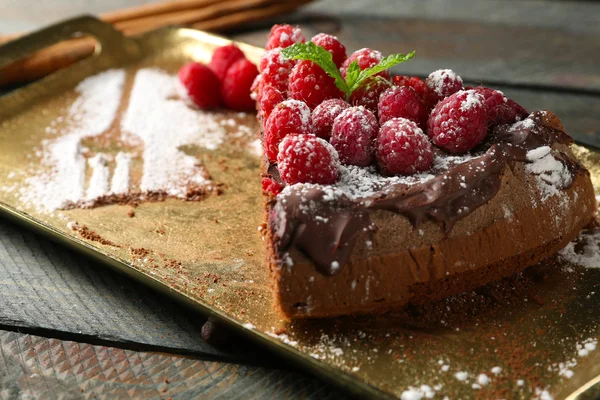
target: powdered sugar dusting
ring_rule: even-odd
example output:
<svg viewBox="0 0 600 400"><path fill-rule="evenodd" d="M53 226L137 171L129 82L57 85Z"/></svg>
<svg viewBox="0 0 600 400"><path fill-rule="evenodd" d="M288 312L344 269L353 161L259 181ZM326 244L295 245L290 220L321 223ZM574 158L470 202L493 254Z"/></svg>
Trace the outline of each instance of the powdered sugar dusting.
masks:
<svg viewBox="0 0 600 400"><path fill-rule="evenodd" d="M578 238L571 242L558 253L562 258L571 263L585 267L595 269L600 268L600 229L594 229L581 232Z"/></svg>
<svg viewBox="0 0 600 400"><path fill-rule="evenodd" d="M41 165L48 170L25 180L27 187L21 188L20 197L24 203L33 205L43 211L52 211L83 200L92 196L102 188L106 188L106 171L102 165L102 156L89 163L94 169L90 188L85 196L85 182L86 160L82 154L81 139L98 136L108 129L114 120L121 100L126 71L120 69L105 71L82 81L74 90L79 96L68 110L66 118L60 117L46 129L47 134L62 134L54 139L45 140L42 144L42 154ZM67 126L60 131L55 127L64 120Z"/></svg>
<svg viewBox="0 0 600 400"><path fill-rule="evenodd" d="M108 159L103 153L99 153L88 160L88 164L93 170L86 196L87 199L95 199L107 193L109 189L109 176L110 174L108 166Z"/></svg>
<svg viewBox="0 0 600 400"><path fill-rule="evenodd" d="M29 176L24 182L0 188L5 191L19 190L18 195L23 203L44 212L76 207L88 207L112 202L110 196L123 200L123 195L132 196L142 201L155 195L198 200L213 187L207 171L197 158L187 154L182 150L183 146L192 145L214 150L223 143L226 133L237 139L253 134L252 130L238 123L235 118L244 118L244 114L222 120L221 114L192 109L185 104L185 96L178 96L178 78L157 69L140 69L136 73L128 104L122 104L125 69L107 71L83 80L74 90L78 96L69 108L44 130L49 139L44 139L36 153L40 161L30 166ZM141 157L143 167L141 180L131 183L132 159ZM249 152L258 155L261 146L257 143L245 144ZM111 152L114 145L141 148L127 151ZM97 137L92 148L82 147L82 140ZM118 111L125 108L122 118Z"/></svg>
<svg viewBox="0 0 600 400"><path fill-rule="evenodd" d="M328 201L335 201L343 197L355 200L363 199L371 196L382 190L389 190L391 185L398 184L402 184L411 185L423 183L433 178L439 173L447 170L452 167L470 160L474 156L466 154L458 156L436 156L434 159L434 166L430 172L420 173L407 176L395 176L387 177L379 174L374 166L365 167L361 167L349 165L340 165L340 178L335 184L329 185L299 184L286 186L282 192L278 195L278 199L283 199L293 193L304 192L312 188L317 187L321 188L325 193L323 200Z"/></svg>
<svg viewBox="0 0 600 400"><path fill-rule="evenodd" d="M534 175L536 179L536 183L542 194L542 201L546 201L549 197L563 194L560 189L568 187L572 181L572 176L567 167L552 155L552 149L548 146L541 146L541 147L531 150L526 155L527 159L530 163L525 166L526 171Z"/></svg>
<svg viewBox="0 0 600 400"><path fill-rule="evenodd" d="M460 108L461 110L466 111L474 107L478 107L483 105L484 101L484 97L480 94L473 90L468 90L466 91L467 95L466 97L462 102Z"/></svg>
<svg viewBox="0 0 600 400"><path fill-rule="evenodd" d="M130 175L131 155L123 152L119 152L115 158L116 164L111 184L111 188L110 192L114 194L123 194L128 192L130 187Z"/></svg>
<svg viewBox="0 0 600 400"><path fill-rule="evenodd" d="M441 69L433 72L428 76L427 80L427 84L436 94L440 96L444 96L444 89L445 81L458 81L462 86L462 78L455 73L449 69Z"/></svg>
<svg viewBox="0 0 600 400"><path fill-rule="evenodd" d="M211 150L215 149L223 142L224 132L215 119L200 111L192 110L182 102L171 100L176 92L177 78L157 69L142 69L137 73L132 91L128 108L121 125L123 131L137 136L144 141L144 155L143 175L140 187L143 192L164 191L174 197L184 197L189 184L204 185L208 184L203 167L199 166L196 158L187 155L180 150L181 146L195 144ZM202 126L201 131L197 126Z"/></svg>

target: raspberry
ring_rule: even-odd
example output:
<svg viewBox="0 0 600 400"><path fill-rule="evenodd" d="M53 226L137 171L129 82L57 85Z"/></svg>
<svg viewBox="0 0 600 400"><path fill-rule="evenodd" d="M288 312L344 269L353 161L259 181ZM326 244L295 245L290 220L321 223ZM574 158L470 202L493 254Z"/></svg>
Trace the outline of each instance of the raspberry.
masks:
<svg viewBox="0 0 600 400"><path fill-rule="evenodd" d="M266 47L267 51L275 48L285 48L290 46L296 43L305 43L305 38L300 28L285 24L281 25L276 24L272 27L267 41Z"/></svg>
<svg viewBox="0 0 600 400"><path fill-rule="evenodd" d="M432 72L425 81L428 89L426 93L426 102L428 106L432 108L441 100L463 89L463 82L461 77L449 69L444 69Z"/></svg>
<svg viewBox="0 0 600 400"><path fill-rule="evenodd" d="M363 106L375 114L378 112L378 104L381 94L393 86L387 79L380 76L372 76L364 81L355 91L353 91L350 97L350 104L357 106Z"/></svg>
<svg viewBox="0 0 600 400"><path fill-rule="evenodd" d="M346 78L347 68L352 62L356 60L360 69L363 70L372 67L376 65L381 61L383 57L381 52L367 48L364 48L357 51L352 54L345 60L340 68L343 77ZM390 80L390 72L386 70L376 74L386 79Z"/></svg>
<svg viewBox="0 0 600 400"><path fill-rule="evenodd" d="M239 111L250 111L255 109L255 103L251 96L251 87L258 73L257 67L252 63L246 59L240 59L233 64L228 70L223 81L221 93L225 104L229 109Z"/></svg>
<svg viewBox="0 0 600 400"><path fill-rule="evenodd" d="M337 87L333 78L326 74L322 68L315 63L305 60L301 60L293 67L289 76L288 91L288 97L294 99L304 101L311 109L315 107L326 99L343 97L343 93Z"/></svg>
<svg viewBox="0 0 600 400"><path fill-rule="evenodd" d="M496 108L496 112L495 121L497 125L507 124L519 121L525 118L529 115L528 111L513 100L508 98L505 103Z"/></svg>
<svg viewBox="0 0 600 400"><path fill-rule="evenodd" d="M266 85L262 87L259 102L259 109L263 117L263 121L267 119L276 105L284 101L285 100L282 94L276 89L270 85Z"/></svg>
<svg viewBox="0 0 600 400"><path fill-rule="evenodd" d="M251 91L251 98L252 98L258 102L259 100L260 102L260 95L263 87L262 74L259 73L254 80L252 84L250 89Z"/></svg>
<svg viewBox="0 0 600 400"><path fill-rule="evenodd" d="M210 109L219 107L221 104L221 84L218 78L210 68L200 63L193 62L183 66L178 73L179 82L178 89L181 97L189 104L197 107L201 109Z"/></svg>
<svg viewBox="0 0 600 400"><path fill-rule="evenodd" d="M231 44L229 45L223 46L216 49L213 53L211 61L209 65L211 69L220 80L223 81L225 77L227 71L237 60L245 58L244 54L236 45Z"/></svg>
<svg viewBox="0 0 600 400"><path fill-rule="evenodd" d="M378 131L379 127L376 117L368 110L361 106L349 108L345 110L335 118L332 130L331 139L331 143L338 153L342 163L349 165L366 166L372 164L374 150L373 143Z"/></svg>
<svg viewBox="0 0 600 400"><path fill-rule="evenodd" d="M318 136L326 140L330 140L332 128L335 119L339 114L350 106L348 103L340 99L329 99L318 105L312 112L312 120L314 133Z"/></svg>
<svg viewBox="0 0 600 400"><path fill-rule="evenodd" d="M262 180L261 185L263 192L265 192L274 196L275 196L280 193L283 188L281 184L271 178L267 177L263 177Z"/></svg>
<svg viewBox="0 0 600 400"><path fill-rule="evenodd" d="M399 87L395 86L382 94L379 100L378 107L379 120L382 125L390 119L400 117L408 119L416 123L421 127L425 127L427 120L427 110L421 102L419 97L415 91L410 87L404 86Z"/></svg>
<svg viewBox="0 0 600 400"><path fill-rule="evenodd" d="M281 49L273 49L268 51L261 57L260 68L262 79L265 84L271 84L278 90L283 93L287 93L288 78L291 71L296 62L297 61L285 59L281 53Z"/></svg>
<svg viewBox="0 0 600 400"><path fill-rule="evenodd" d="M418 126L414 122L404 118L393 118L382 125L377 136L376 152L376 156L379 168L382 173L388 175L408 175L427 170L431 168L433 161L433 150L428 138Z"/></svg>
<svg viewBox="0 0 600 400"><path fill-rule="evenodd" d="M282 180L288 184L303 183L328 184L332 184L336 182L339 176L340 165L338 155L333 146L326 141L313 135L291 135L284 138L280 144L277 159L277 165Z"/></svg>
<svg viewBox="0 0 600 400"><path fill-rule="evenodd" d="M286 100L276 106L271 113L266 121L264 129L264 138L263 143L264 147L264 151L269 161L276 161L278 151L278 147L283 138L289 134L312 134L311 112L309 108L305 103L295 100Z"/></svg>
<svg viewBox="0 0 600 400"><path fill-rule="evenodd" d="M394 76L392 79L394 85L402 87L403 86L411 87L414 91L418 94L422 101L424 101L427 89L427 86L423 80L418 77L402 76Z"/></svg>
<svg viewBox="0 0 600 400"><path fill-rule="evenodd" d="M529 113L522 107L512 100L505 97L502 92L482 86L471 88L479 93L484 97L487 110L488 120L489 126L492 127L498 125L513 123L526 117Z"/></svg>
<svg viewBox="0 0 600 400"><path fill-rule="evenodd" d="M338 69L342 64L346 58L346 48L339 40L336 36L330 35L323 33L319 33L310 40L315 44L324 48L332 54L332 58Z"/></svg>
<svg viewBox="0 0 600 400"><path fill-rule="evenodd" d="M487 131L487 110L485 104L485 97L474 90L461 90L438 103L432 111L428 121L428 134L432 139L435 144L452 153L460 153L468 151L481 142L485 136Z"/></svg>

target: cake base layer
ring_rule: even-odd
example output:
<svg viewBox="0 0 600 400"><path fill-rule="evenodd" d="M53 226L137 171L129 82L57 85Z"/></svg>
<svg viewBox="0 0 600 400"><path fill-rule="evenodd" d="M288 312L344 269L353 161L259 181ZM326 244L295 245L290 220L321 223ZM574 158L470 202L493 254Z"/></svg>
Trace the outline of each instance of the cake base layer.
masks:
<svg viewBox="0 0 600 400"><path fill-rule="evenodd" d="M411 229L402 225L401 216L385 211L377 211L373 217L379 226L378 232L359 238L360 242L370 242L370 246L359 250L350 263L335 275L325 276L316 271L313 264L300 253L290 255L295 260L303 260L290 266L276 256L274 232L270 228L266 237L276 306L288 318L315 318L354 314L373 314L399 309L410 304L422 304L436 301L448 296L477 288L485 284L511 275L539 262L555 253L575 238L584 226L592 219L595 208L595 199L588 172L577 175L571 187L561 194L538 203L535 207L529 205L501 216L493 211L505 207L506 195L515 197L515 190L508 190L514 184L523 183L521 167L515 166L505 173L505 189L489 204L480 209L490 221L473 232L458 228L452 236L441 235L427 244L414 245L398 239L395 229ZM419 235L418 229L412 229L413 237L433 238L431 234ZM425 231L437 228L429 226Z"/></svg>

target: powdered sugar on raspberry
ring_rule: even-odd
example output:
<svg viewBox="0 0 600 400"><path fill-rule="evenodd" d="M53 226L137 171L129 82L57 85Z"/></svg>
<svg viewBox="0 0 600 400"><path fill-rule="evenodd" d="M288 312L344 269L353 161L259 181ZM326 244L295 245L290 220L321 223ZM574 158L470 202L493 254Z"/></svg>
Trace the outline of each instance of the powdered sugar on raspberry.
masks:
<svg viewBox="0 0 600 400"><path fill-rule="evenodd" d="M450 69L441 69L433 72L428 76L428 86L439 96L444 96L444 92L445 80L458 81L462 83L462 78Z"/></svg>
<svg viewBox="0 0 600 400"><path fill-rule="evenodd" d="M302 125L307 126L311 125L311 112L310 108L307 108L305 103L299 100L292 99L288 99L281 103L291 108L299 111Z"/></svg>
<svg viewBox="0 0 600 400"><path fill-rule="evenodd" d="M464 111L466 111L474 107L479 106L484 103L483 102L483 97L477 94L478 93L472 90L468 90L467 92L467 96L466 97L461 104L460 109Z"/></svg>

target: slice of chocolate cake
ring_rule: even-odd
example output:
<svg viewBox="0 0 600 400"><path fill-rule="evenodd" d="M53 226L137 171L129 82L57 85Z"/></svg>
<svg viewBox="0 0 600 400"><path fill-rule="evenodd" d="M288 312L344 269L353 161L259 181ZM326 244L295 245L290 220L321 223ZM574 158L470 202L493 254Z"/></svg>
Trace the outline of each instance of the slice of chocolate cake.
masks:
<svg viewBox="0 0 600 400"><path fill-rule="evenodd" d="M347 104L342 99L354 99L352 87L380 87L368 79L352 84L354 70L377 74L377 80L387 79L376 66L387 63L377 52L360 50L355 62L342 63L342 78L335 75L318 45L290 45L290 50L270 50L268 60L291 66L286 93L281 91L281 76L271 76L273 70L262 65L262 79L256 84L265 153L263 186L266 203L268 261L277 305L286 316L294 318L325 317L348 314L383 312L404 306L434 301L516 273L556 252L570 242L592 218L596 205L589 173L570 152L571 139L556 116L546 111L528 112L500 92L485 87L462 90L462 80L450 70L435 71L426 81L407 77L395 80L396 86L379 92L377 110L365 108L373 104L369 90L362 90L365 107ZM278 78L279 89L269 83ZM285 57L302 59L292 63Z"/></svg>

